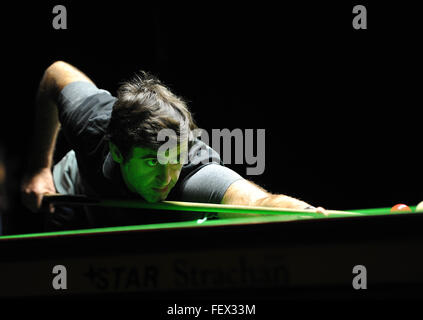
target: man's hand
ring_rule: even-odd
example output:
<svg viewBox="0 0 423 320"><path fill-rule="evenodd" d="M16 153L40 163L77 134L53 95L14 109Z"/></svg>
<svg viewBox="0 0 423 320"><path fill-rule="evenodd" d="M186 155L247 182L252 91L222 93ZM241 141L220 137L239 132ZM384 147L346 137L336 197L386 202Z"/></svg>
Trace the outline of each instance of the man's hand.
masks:
<svg viewBox="0 0 423 320"><path fill-rule="evenodd" d="M34 174L28 175L24 179L22 184L21 193L21 197L23 205L33 212L37 212L41 207L42 201L44 194L51 193L57 193L54 185L53 178L50 168L46 168L40 170ZM54 208L51 204L48 210L52 213L54 212Z"/></svg>
<svg viewBox="0 0 423 320"><path fill-rule="evenodd" d="M328 214L324 208L322 207L316 207L318 208L314 207L310 206L310 207L305 208L305 210L310 210L311 212L320 213L318 214L323 214L324 216L328 216Z"/></svg>

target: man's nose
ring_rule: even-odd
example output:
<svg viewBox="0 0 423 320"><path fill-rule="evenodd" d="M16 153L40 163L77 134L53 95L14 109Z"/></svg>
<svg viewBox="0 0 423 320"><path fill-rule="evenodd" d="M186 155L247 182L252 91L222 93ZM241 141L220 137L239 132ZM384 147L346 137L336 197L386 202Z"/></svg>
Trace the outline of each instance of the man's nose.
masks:
<svg viewBox="0 0 423 320"><path fill-rule="evenodd" d="M162 165L160 169L161 169L159 175L158 174L158 179L162 187L168 185L171 181L171 174L170 165Z"/></svg>

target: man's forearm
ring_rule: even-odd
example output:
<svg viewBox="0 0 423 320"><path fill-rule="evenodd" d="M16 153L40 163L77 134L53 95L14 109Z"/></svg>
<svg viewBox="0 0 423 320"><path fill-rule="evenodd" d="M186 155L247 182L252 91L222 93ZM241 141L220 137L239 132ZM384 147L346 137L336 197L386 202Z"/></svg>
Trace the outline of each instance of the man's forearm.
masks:
<svg viewBox="0 0 423 320"><path fill-rule="evenodd" d="M37 93L36 102L35 118L33 139L31 145L29 157L28 168L28 172L35 172L52 166L54 150L58 131L60 127L56 100L57 100L57 93L55 92L49 77L48 71L46 71L42 79Z"/></svg>
<svg viewBox="0 0 423 320"><path fill-rule="evenodd" d="M305 202L285 195L277 194L272 194L261 187L248 180L240 179L230 185L226 192L221 203L223 204L234 205L250 206L267 207L284 208L301 210L313 207ZM247 217L242 213L238 214L228 213L219 213L217 217L222 218ZM248 214L248 216L254 216L254 215L261 216L261 214Z"/></svg>
<svg viewBox="0 0 423 320"><path fill-rule="evenodd" d="M314 207L305 202L288 196L282 195L269 195L265 197L250 203L246 204L239 203L239 205L244 205L262 207L269 207L280 208L282 211L284 208L289 209L295 209L299 210L310 209ZM252 217L260 217L264 214L248 213L250 214L240 213L218 213L217 215L219 219L241 218Z"/></svg>
<svg viewBox="0 0 423 320"><path fill-rule="evenodd" d="M257 200L254 205L256 206L269 207L275 207L293 209L299 209L301 210L312 206L305 202L288 196L282 195L268 195L267 197Z"/></svg>

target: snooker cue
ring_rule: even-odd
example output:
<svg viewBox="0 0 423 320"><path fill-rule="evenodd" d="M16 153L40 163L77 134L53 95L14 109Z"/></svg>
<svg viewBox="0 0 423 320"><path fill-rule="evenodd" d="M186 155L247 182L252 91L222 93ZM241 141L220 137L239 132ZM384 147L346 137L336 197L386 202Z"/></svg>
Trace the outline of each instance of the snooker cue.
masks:
<svg viewBox="0 0 423 320"><path fill-rule="evenodd" d="M282 208L233 205L202 203L175 201L165 201L154 203L149 203L142 200L132 199L124 199L102 198L91 197L83 195L45 194L42 201L47 204L66 205L73 205L94 206L144 209L199 212L226 213L233 213L245 215L245 216L262 214L263 215L276 215L299 214L310 216L314 216L319 215L328 217L357 216L362 214L335 210L326 210L324 214L319 214L311 210L303 210Z"/></svg>

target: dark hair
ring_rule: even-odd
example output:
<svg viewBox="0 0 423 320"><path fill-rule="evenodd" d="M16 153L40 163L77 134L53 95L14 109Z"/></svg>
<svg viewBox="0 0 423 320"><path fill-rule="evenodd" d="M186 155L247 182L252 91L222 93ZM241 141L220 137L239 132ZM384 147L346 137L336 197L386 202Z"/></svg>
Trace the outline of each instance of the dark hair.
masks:
<svg viewBox="0 0 423 320"><path fill-rule="evenodd" d="M117 92L117 100L114 105L106 137L117 146L125 160L129 159L132 148L136 146L156 150L162 145L163 141L158 141L157 137L160 130L165 129L171 129L176 133L177 137L181 136L180 127L188 133L196 127L191 114L182 98L176 96L164 85L155 77L143 71L141 71L128 81L122 83Z"/></svg>

